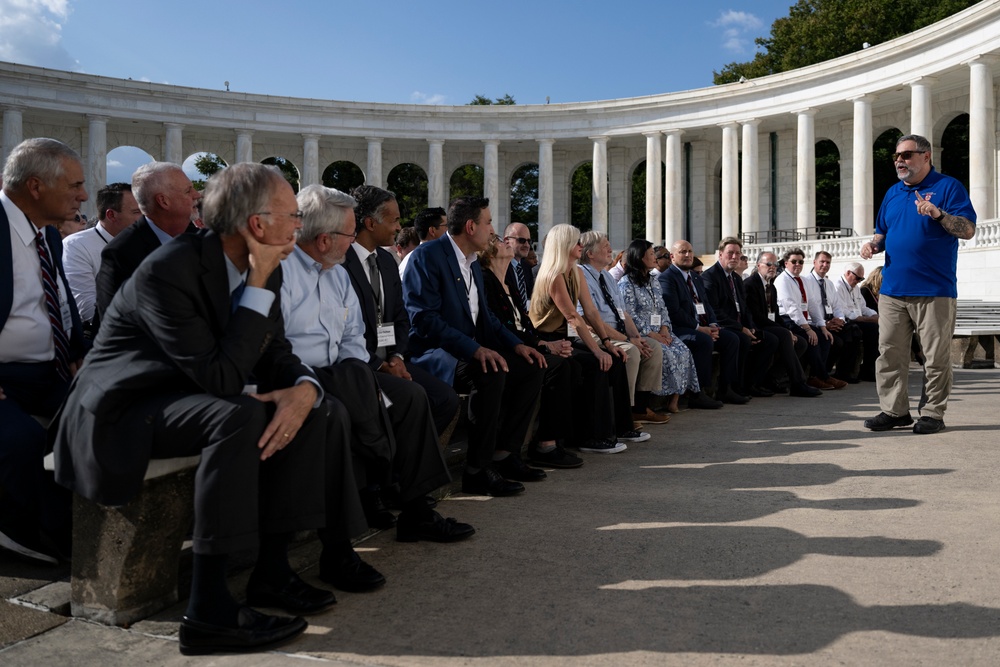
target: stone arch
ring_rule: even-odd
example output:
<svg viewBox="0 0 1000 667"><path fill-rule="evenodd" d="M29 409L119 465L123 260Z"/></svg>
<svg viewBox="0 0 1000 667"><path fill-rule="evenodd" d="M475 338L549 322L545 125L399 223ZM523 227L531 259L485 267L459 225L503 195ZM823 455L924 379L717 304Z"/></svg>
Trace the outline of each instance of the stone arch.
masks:
<svg viewBox="0 0 1000 667"><path fill-rule="evenodd" d="M476 197L484 197L485 188L485 171L482 166L474 163L465 163L460 165L453 170L449 179L449 201L459 197L467 196Z"/></svg>
<svg viewBox="0 0 1000 667"><path fill-rule="evenodd" d="M361 168L354 163L348 160L340 160L328 164L322 173L321 178L322 185L339 190L346 193L350 193L354 188L365 183L365 176Z"/></svg>
<svg viewBox="0 0 1000 667"><path fill-rule="evenodd" d="M184 160L181 166L187 176L190 178L196 189L203 190L206 182L209 177L221 170L229 166L219 155L210 152L200 151L191 154Z"/></svg>
<svg viewBox="0 0 1000 667"><path fill-rule="evenodd" d="M510 211L509 220L524 223L532 232L537 239L539 191L539 165L535 162L524 162L517 166L511 174L509 185ZM502 233L503 229L496 232Z"/></svg>
<svg viewBox="0 0 1000 667"><path fill-rule="evenodd" d="M968 191L969 185L969 113L960 113L952 118L947 124L942 132L939 147L933 157L934 166L941 172L959 180Z"/></svg>
<svg viewBox="0 0 1000 667"><path fill-rule="evenodd" d="M299 190L301 174L299 170L291 160L280 156L272 156L261 160L260 164L276 166L297 194Z"/></svg>
<svg viewBox="0 0 1000 667"><path fill-rule="evenodd" d="M387 175L386 184L387 189L393 192L400 209L401 225L408 225L419 211L427 207L428 199L428 178L424 169L419 165L412 163L401 163L392 168Z"/></svg>
<svg viewBox="0 0 1000 667"><path fill-rule="evenodd" d="M155 161L154 157L144 150L135 146L123 145L110 150L107 154L106 162L107 174L107 183L125 182L130 184L132 175L139 166Z"/></svg>
<svg viewBox="0 0 1000 667"><path fill-rule="evenodd" d="M630 172L630 183L631 195L627 203L627 217L630 221L631 239L646 239L646 170L647 160L642 159L633 166ZM661 184L660 193L664 192L666 188L666 164L661 162ZM661 200L660 209L661 209L660 230L664 228L666 220L666 211ZM660 239L647 239L655 244L659 243Z"/></svg>
<svg viewBox="0 0 1000 667"><path fill-rule="evenodd" d="M873 143L873 164L872 168L873 190L873 208L876 218L886 191L898 181L890 155L894 152L897 139L905 133L894 127L890 127L878 134Z"/></svg>
<svg viewBox="0 0 1000 667"><path fill-rule="evenodd" d="M820 139L815 144L815 182L816 214L815 227L829 229L839 229L841 225L841 182L840 151L836 143L830 139Z"/></svg>

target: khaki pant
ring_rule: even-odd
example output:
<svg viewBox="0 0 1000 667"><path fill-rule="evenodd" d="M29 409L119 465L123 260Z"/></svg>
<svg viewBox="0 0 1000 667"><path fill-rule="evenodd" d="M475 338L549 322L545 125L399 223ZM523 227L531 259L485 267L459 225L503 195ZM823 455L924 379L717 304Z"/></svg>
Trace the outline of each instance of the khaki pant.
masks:
<svg viewBox="0 0 1000 667"><path fill-rule="evenodd" d="M951 345L956 316L956 299L945 297L905 297L899 298L882 295L879 300L879 357L876 363L876 378L881 410L893 416L901 416L909 413L909 400L907 388L912 334L916 331L926 359L924 370L924 385L926 404L921 411L923 416L943 419L952 384Z"/></svg>
<svg viewBox="0 0 1000 667"><path fill-rule="evenodd" d="M613 340L610 343L626 351L628 356L626 363L626 369L629 385L631 405L635 405L635 391L660 392L662 389L662 347L658 342L648 338L644 338L652 353L649 358L643 359L638 348L629 342ZM591 336L600 344L597 336L591 332Z"/></svg>

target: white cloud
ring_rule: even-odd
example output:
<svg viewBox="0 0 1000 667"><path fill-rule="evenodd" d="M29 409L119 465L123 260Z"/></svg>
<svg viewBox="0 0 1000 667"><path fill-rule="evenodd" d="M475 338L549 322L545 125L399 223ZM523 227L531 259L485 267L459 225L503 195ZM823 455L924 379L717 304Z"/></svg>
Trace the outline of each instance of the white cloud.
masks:
<svg viewBox="0 0 1000 667"><path fill-rule="evenodd" d="M417 91L413 91L410 96L410 102L417 104L437 105L444 104L446 100L446 96L442 94L428 94Z"/></svg>
<svg viewBox="0 0 1000 667"><path fill-rule="evenodd" d="M764 24L759 18L752 14L742 11L728 10L721 13L718 19L708 25L717 28L721 28L721 48L734 53L743 54L754 51L753 41Z"/></svg>
<svg viewBox="0 0 1000 667"><path fill-rule="evenodd" d="M69 70L79 70L79 64L61 45L62 29L71 12L69 0L0 0L0 60L30 65Z"/></svg>

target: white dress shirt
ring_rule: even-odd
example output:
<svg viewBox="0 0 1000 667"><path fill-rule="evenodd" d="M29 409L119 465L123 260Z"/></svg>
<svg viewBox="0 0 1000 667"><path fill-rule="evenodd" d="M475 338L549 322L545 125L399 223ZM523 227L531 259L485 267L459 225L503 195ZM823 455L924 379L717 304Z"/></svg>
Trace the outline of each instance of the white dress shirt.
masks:
<svg viewBox="0 0 1000 667"><path fill-rule="evenodd" d="M63 266L81 318L85 322L91 320L95 314L96 300L96 279L101 267L101 251L114 238L99 221L95 226L70 235L63 240Z"/></svg>
<svg viewBox="0 0 1000 667"><path fill-rule="evenodd" d="M803 303L801 292L794 276L788 271L784 271L777 276L774 282L779 313L790 318L793 322L801 327L808 324L814 326L825 326L825 320L823 316L821 304L816 303L819 299L819 292L818 285L807 277L800 277L807 296L807 302ZM812 287L815 291L815 295L811 294L809 283L813 283Z"/></svg>
<svg viewBox="0 0 1000 667"><path fill-rule="evenodd" d="M479 312L478 289L472 277L472 263L478 261L477 255L473 253L469 255L465 255L453 238L449 231L446 235L453 248L458 262L462 277L465 282L468 299L473 322L477 324Z"/></svg>
<svg viewBox="0 0 1000 667"><path fill-rule="evenodd" d="M864 316L868 317L877 315L877 312L867 306L861 293L860 289L856 286L852 289L847 283L842 275L834 284L835 290L841 302L847 320L854 320Z"/></svg>

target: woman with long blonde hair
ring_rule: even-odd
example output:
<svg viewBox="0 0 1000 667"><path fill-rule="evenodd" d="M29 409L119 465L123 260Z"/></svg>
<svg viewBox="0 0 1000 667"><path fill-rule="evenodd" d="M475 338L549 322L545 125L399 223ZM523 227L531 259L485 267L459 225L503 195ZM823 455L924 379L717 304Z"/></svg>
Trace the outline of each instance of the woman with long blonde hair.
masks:
<svg viewBox="0 0 1000 667"><path fill-rule="evenodd" d="M568 338L572 341L575 359L579 362L583 375L582 381L574 383L574 403L581 406L582 419L576 420L577 436L581 451L614 453L627 448L620 440L640 443L650 436L637 430L632 420L629 389L625 365L626 353L609 343L611 338L593 303L580 268L576 265L581 255L580 231L571 225L561 224L553 227L546 236L543 255L532 294L529 315L539 336L551 340ZM590 326L600 340L600 344L590 334ZM577 312L577 304L582 306L584 317ZM612 401L608 400L608 387L612 389Z"/></svg>

